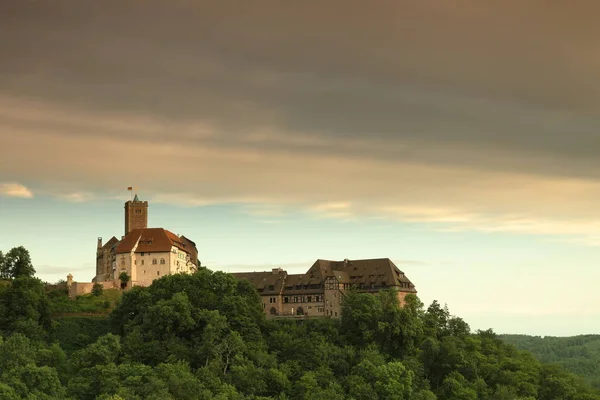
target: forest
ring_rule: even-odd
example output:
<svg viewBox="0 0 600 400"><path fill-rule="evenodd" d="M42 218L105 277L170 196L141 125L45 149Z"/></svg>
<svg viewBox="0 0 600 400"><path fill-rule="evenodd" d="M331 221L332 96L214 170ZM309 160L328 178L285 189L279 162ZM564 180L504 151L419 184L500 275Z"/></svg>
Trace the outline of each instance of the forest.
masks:
<svg viewBox="0 0 600 400"><path fill-rule="evenodd" d="M382 291L376 296L350 290L344 299L342 319L266 320L258 293L251 284L226 273L203 268L192 275L179 274L162 277L148 287L136 287L125 292L96 289L92 294L69 300L65 284L49 285L37 278L27 249L20 247L0 255L0 393L0 399L28 399L43 400L66 399L130 400L145 399L279 399L334 400L339 399L478 400L585 400L600 399L598 391L562 366L540 362L530 353L505 342L491 330L472 332L468 324L435 301L427 307L414 295L408 296L402 307L392 291Z"/></svg>
<svg viewBox="0 0 600 400"><path fill-rule="evenodd" d="M531 352L539 361L560 365L569 371L583 377L588 383L600 390L600 335L581 335L570 337L556 337L546 336L546 337L522 335L500 335L501 339L507 343L515 345L517 348Z"/></svg>

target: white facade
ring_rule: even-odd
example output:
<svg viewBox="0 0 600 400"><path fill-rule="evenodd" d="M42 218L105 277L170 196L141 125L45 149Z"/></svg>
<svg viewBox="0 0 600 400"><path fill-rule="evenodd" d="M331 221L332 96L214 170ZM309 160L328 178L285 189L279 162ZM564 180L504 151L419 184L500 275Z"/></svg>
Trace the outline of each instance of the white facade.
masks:
<svg viewBox="0 0 600 400"><path fill-rule="evenodd" d="M172 245L171 252L137 252L139 239L130 252L117 255L114 279L118 279L121 272L125 272L131 277L131 286L149 286L154 280L166 275L181 273L193 273L196 269L195 265L191 262L189 254Z"/></svg>

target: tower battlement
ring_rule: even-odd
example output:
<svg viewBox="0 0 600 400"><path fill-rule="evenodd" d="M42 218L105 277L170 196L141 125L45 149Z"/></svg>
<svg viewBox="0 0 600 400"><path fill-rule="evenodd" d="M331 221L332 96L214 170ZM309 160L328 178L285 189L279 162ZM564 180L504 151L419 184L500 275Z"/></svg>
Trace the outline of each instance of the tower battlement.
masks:
<svg viewBox="0 0 600 400"><path fill-rule="evenodd" d="M126 201L125 206L125 235L126 235L135 229L144 229L148 227L148 201L140 201L136 193L134 200Z"/></svg>

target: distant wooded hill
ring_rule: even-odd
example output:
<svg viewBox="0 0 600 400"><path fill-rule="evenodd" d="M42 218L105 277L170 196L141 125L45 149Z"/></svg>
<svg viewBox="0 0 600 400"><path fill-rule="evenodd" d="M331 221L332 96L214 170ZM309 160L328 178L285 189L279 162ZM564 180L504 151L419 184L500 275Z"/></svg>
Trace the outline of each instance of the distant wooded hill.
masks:
<svg viewBox="0 0 600 400"><path fill-rule="evenodd" d="M522 335L499 335L499 337L507 343L516 346L517 348L531 352L537 359L545 363L552 363L560 365L569 371L585 378L588 383L600 389L600 335L584 335L569 337L545 337Z"/></svg>

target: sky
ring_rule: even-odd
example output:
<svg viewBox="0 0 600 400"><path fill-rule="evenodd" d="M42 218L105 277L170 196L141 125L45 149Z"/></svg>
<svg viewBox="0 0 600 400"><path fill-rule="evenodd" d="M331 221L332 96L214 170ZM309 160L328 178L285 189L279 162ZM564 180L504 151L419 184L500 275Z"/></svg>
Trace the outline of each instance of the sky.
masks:
<svg viewBox="0 0 600 400"><path fill-rule="evenodd" d="M149 204L149 225L186 235L197 243L201 262L215 271L261 271L280 266L292 273L304 273L317 258L337 260L389 257L413 281L425 305L436 299L476 329L540 335L600 334L600 268L600 156L600 26L596 22L600 4L590 1L565 2L464 0L370 0L236 1L168 0L60 0L44 1L0 0L0 251L23 244L30 252L39 277L52 283L72 272L75 280L89 281L94 277L96 240L123 235L124 202L130 198L129 185Z"/></svg>

